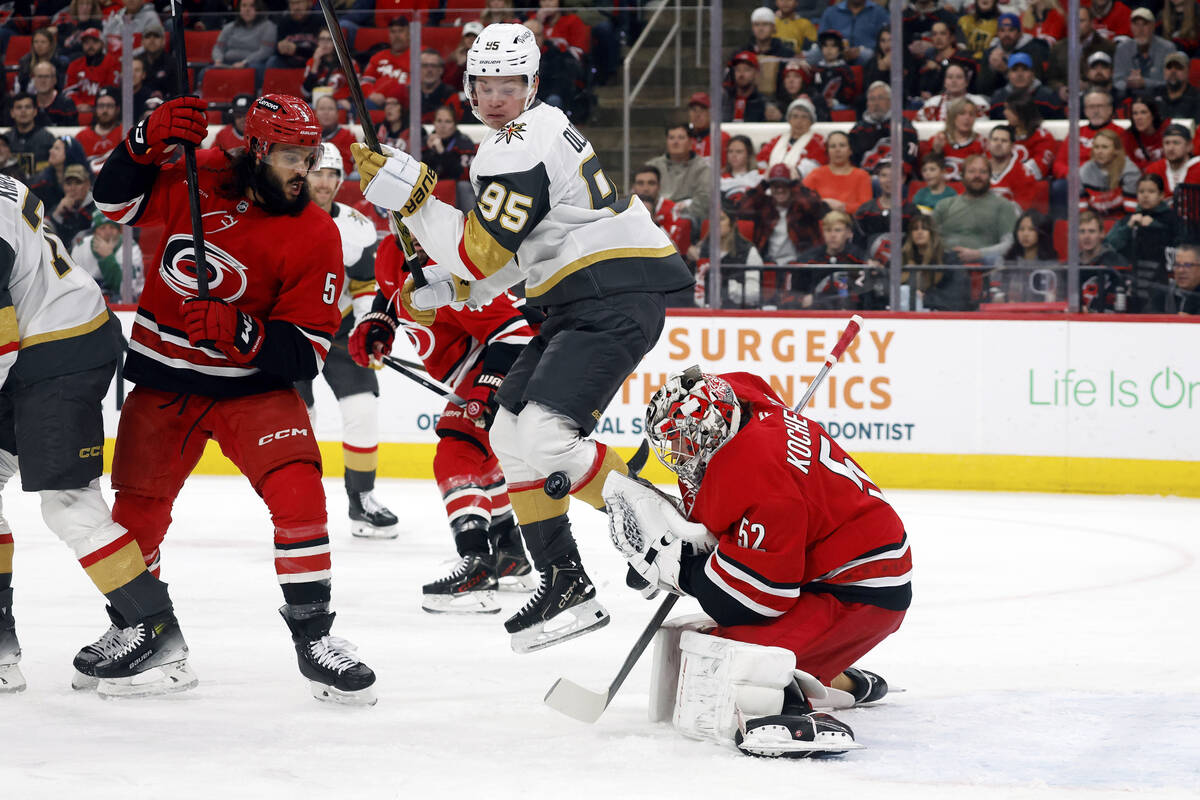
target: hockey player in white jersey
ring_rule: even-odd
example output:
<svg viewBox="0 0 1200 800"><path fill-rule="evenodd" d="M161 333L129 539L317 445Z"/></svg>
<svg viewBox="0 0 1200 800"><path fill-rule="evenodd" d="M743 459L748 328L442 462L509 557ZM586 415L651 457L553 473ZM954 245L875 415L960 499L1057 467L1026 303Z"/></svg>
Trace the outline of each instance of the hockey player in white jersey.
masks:
<svg viewBox="0 0 1200 800"><path fill-rule="evenodd" d="M344 483L348 498L352 534L356 537L390 539L397 537L398 518L374 496L374 490L378 458L379 433L378 414L379 383L374 370L358 366L351 360L347 348L349 334L358 319L370 312L376 289L374 266L377 240L376 229L360 212L334 200L344 178L342 157L335 145L323 142L319 164L308 175L309 191L314 203L331 215L340 233L346 277L339 305L343 318L323 367L322 374L337 398L342 419ZM311 381L298 381L295 386L308 408L315 429L316 411Z"/></svg>
<svg viewBox="0 0 1200 800"><path fill-rule="evenodd" d="M524 280L527 300L547 312L546 322L509 371L497 395L500 408L491 429L491 441L510 486L511 501L542 583L528 603L505 624L517 653L542 648L607 624L608 618L581 563L567 515L571 494L597 508L604 507L600 489L610 471L627 472L623 459L603 444L588 438L617 389L659 338L665 319L665 293L689 287L693 278L673 245L636 198L618 199L616 186L606 177L591 144L557 108L536 102L540 53L531 31L516 23L488 25L469 50L463 86L474 114L492 130L482 141L469 173L479 201L466 215L432 196L437 175L404 152L380 156L358 145L352 147L367 200L400 213L437 264L425 271L429 286L406 285L401 299L418 313L456 302L481 307L506 288Z"/></svg>
<svg viewBox="0 0 1200 800"><path fill-rule="evenodd" d="M197 684L187 664L188 651L173 612L166 584L148 572L135 539L113 520L99 487L104 447L102 403L125 345L118 321L109 311L94 279L72 261L64 244L45 226L43 204L22 182L0 174L0 387L0 490L20 468L23 491L39 493L44 523L72 550L94 584L108 600L112 627L96 642L76 655L74 689L95 688L105 696L128 696L181 691ZM11 527L0 513L0 694L25 689L13 614L12 561L14 544Z"/></svg>

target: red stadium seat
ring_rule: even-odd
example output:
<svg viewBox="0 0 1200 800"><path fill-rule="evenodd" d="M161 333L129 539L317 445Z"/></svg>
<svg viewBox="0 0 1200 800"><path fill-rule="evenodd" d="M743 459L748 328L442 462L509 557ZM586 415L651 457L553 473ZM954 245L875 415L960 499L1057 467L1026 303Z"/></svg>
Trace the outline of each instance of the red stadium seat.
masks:
<svg viewBox="0 0 1200 800"><path fill-rule="evenodd" d="M839 110L831 110L831 119L835 122L854 122L857 120L858 114L854 109L843 109Z"/></svg>
<svg viewBox="0 0 1200 800"><path fill-rule="evenodd" d="M742 219L736 222L739 231L743 237L749 241L753 242L754 226L754 221Z"/></svg>
<svg viewBox="0 0 1200 800"><path fill-rule="evenodd" d="M354 206L364 200L358 181L344 181L335 196L335 200L344 204Z"/></svg>
<svg viewBox="0 0 1200 800"><path fill-rule="evenodd" d="M456 25L462 25L469 21L478 20L485 4L482 0L447 0L444 9L443 24Z"/></svg>
<svg viewBox="0 0 1200 800"><path fill-rule="evenodd" d="M354 50L359 53L365 53L378 44L389 44L388 30L385 28L376 28L364 27L359 29L355 36L353 44Z"/></svg>
<svg viewBox="0 0 1200 800"><path fill-rule="evenodd" d="M224 69L218 68L209 68L203 73L201 95L204 99L210 102L231 102L236 95L243 94L256 94L255 88L256 74L253 68Z"/></svg>
<svg viewBox="0 0 1200 800"><path fill-rule="evenodd" d="M209 109L206 113L208 125L224 125L224 116L222 111Z"/></svg>
<svg viewBox="0 0 1200 800"><path fill-rule="evenodd" d="M456 181L452 179L442 179L437 181L434 192L436 198L451 206L455 205L456 193Z"/></svg>
<svg viewBox="0 0 1200 800"><path fill-rule="evenodd" d="M16 65L24 55L30 51L31 47L31 36L21 35L13 35L9 39L3 62L6 65Z"/></svg>
<svg viewBox="0 0 1200 800"><path fill-rule="evenodd" d="M1189 66L1189 83L1193 86L1200 87L1200 59L1191 59Z"/></svg>
<svg viewBox="0 0 1200 800"><path fill-rule="evenodd" d="M677 249L682 253L686 253L691 244L691 238L692 224L690 219L686 218L678 218L673 234L668 232Z"/></svg>
<svg viewBox="0 0 1200 800"><path fill-rule="evenodd" d="M1059 219L1054 222L1053 233L1053 237L1054 247L1061 260L1066 261L1068 250L1068 221Z"/></svg>
<svg viewBox="0 0 1200 800"><path fill-rule="evenodd" d="M429 48L436 49L445 60L449 58L461 40L463 31L458 27L422 27L421 32L421 49Z"/></svg>
<svg viewBox="0 0 1200 800"><path fill-rule="evenodd" d="M1049 214L1050 186L1048 182L1040 180L1036 182L1036 188L1031 198L1031 207L1036 210L1044 214Z"/></svg>
<svg viewBox="0 0 1200 800"><path fill-rule="evenodd" d="M278 93L300 96L304 77L304 70L299 68L293 69L268 68L264 72L261 94Z"/></svg>
<svg viewBox="0 0 1200 800"><path fill-rule="evenodd" d="M93 112L81 112L78 113L78 124L82 127L86 127L90 126L93 120Z"/></svg>
<svg viewBox="0 0 1200 800"><path fill-rule="evenodd" d="M212 52L221 31L202 31L187 30L184 35L188 63L199 63L208 64L213 62Z"/></svg>
<svg viewBox="0 0 1200 800"><path fill-rule="evenodd" d="M412 20L414 11L419 14L429 10L438 9L441 0L376 0L375 9L374 26L380 28L386 28L390 19L399 14L403 14ZM427 15L422 15L421 20L428 19Z"/></svg>

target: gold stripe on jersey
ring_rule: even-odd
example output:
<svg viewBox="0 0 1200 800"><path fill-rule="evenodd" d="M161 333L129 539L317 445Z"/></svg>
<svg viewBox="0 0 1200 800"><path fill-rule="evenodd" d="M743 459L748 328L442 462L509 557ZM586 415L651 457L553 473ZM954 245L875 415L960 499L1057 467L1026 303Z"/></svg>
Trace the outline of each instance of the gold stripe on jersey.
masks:
<svg viewBox="0 0 1200 800"><path fill-rule="evenodd" d="M352 278L348 280L348 290L352 297L355 297L365 293L374 293L376 289L376 283L374 279L366 280L357 280Z"/></svg>
<svg viewBox="0 0 1200 800"><path fill-rule="evenodd" d="M93 564L85 567L85 571L101 593L106 594L126 584L145 571L146 566L139 547L136 542L129 542L114 553Z"/></svg>
<svg viewBox="0 0 1200 800"><path fill-rule="evenodd" d="M52 341L58 341L85 335L102 327L109 320L109 312L107 308L91 320L83 324L64 329L31 336L22 340L20 347L26 348Z"/></svg>
<svg viewBox="0 0 1200 800"><path fill-rule="evenodd" d="M484 227L478 218L476 213L473 209L467 215L463 235L463 246L467 256L475 267L486 277L492 275L508 263L513 257L513 253L498 242Z"/></svg>
<svg viewBox="0 0 1200 800"><path fill-rule="evenodd" d="M602 261L632 258L647 258L652 259L665 258L677 253L675 246L671 244L658 248L640 248L634 247L610 249L590 254L567 264L549 276L535 287L526 287L526 297L537 297L549 291L565 278L572 274Z"/></svg>
<svg viewBox="0 0 1200 800"><path fill-rule="evenodd" d="M0 350L4 349L13 344L19 342L19 328L15 308L11 305L0 309Z"/></svg>

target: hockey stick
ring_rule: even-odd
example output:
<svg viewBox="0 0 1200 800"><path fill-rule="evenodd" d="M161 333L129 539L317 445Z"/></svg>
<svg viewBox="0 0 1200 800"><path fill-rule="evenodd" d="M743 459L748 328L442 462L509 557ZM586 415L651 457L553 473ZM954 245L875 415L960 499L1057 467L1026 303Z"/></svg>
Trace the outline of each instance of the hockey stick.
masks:
<svg viewBox="0 0 1200 800"><path fill-rule="evenodd" d="M549 690L544 699L545 704L557 711L582 722L595 723L604 712L642 654L648 646L680 596L670 592L663 601L633 646L607 690L600 692L590 690L566 678L559 678Z"/></svg>
<svg viewBox="0 0 1200 800"><path fill-rule="evenodd" d="M198 172L195 149L192 145L183 144L194 244L194 259L197 283L197 297L202 300L209 297L203 226L200 205L198 181ZM182 0L171 0L170 5L174 40L173 44L177 65L177 90L180 97L188 95L189 90L184 29L182 8L176 9Z"/></svg>
<svg viewBox="0 0 1200 800"><path fill-rule="evenodd" d="M805 407L826 376L861 330L863 322L862 316L856 314L852 316L841 336L825 358L825 363L811 383L800 401L793 409L793 413L800 413L801 409Z"/></svg>
<svg viewBox="0 0 1200 800"><path fill-rule="evenodd" d="M451 388L434 379L409 368L406 363L389 355L384 355L381 359L382 363L422 386L440 395L457 406L465 407L466 401L455 393Z"/></svg>
<svg viewBox="0 0 1200 800"><path fill-rule="evenodd" d="M319 0L320 5L339 61L347 80L351 97L362 128L364 141L373 152L383 154L367 109L359 78L350 55L343 31L335 16L330 0ZM414 282L414 286L421 287L427 284L422 268L416 261L416 252L411 235L398 211L391 210L392 219L398 232L397 237Z"/></svg>

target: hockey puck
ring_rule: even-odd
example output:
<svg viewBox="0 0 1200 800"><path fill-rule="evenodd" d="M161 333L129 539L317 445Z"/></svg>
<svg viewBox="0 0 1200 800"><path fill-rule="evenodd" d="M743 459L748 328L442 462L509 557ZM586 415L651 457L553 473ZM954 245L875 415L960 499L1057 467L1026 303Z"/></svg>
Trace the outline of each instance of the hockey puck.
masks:
<svg viewBox="0 0 1200 800"><path fill-rule="evenodd" d="M564 471L556 471L548 476L544 483L544 492L551 498L557 500L565 498L569 493L572 485L570 480Z"/></svg>

